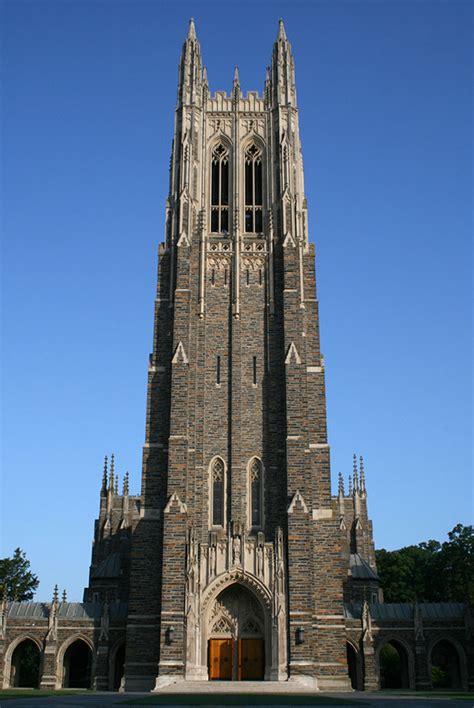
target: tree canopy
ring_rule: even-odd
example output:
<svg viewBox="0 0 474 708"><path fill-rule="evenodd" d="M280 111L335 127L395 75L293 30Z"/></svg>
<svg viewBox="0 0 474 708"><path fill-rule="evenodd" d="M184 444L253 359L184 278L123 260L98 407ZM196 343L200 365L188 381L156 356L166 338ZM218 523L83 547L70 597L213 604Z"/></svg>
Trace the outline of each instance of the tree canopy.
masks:
<svg viewBox="0 0 474 708"><path fill-rule="evenodd" d="M391 551L383 549L376 551L377 568L384 594L385 602L438 602L445 601L474 603L474 526L464 526L458 523L448 535L448 540L442 543L433 540Z"/></svg>
<svg viewBox="0 0 474 708"><path fill-rule="evenodd" d="M0 597L6 595L7 600L18 601L31 600L39 584L37 576L32 573L30 569L30 563L25 554L19 547L14 552L13 556L0 559Z"/></svg>

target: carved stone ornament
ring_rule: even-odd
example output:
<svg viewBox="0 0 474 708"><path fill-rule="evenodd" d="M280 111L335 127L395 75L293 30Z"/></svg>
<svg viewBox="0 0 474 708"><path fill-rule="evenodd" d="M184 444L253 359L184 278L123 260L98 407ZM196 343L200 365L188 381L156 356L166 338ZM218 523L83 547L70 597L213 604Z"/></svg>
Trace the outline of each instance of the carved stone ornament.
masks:
<svg viewBox="0 0 474 708"><path fill-rule="evenodd" d="M371 642L373 638L372 637L372 622L369 605L367 601L368 600L364 600L361 619L362 625L362 631L363 635L362 637L363 641L367 641Z"/></svg>
<svg viewBox="0 0 474 708"><path fill-rule="evenodd" d="M242 259L242 265L244 269L248 269L254 271L256 271L263 268L265 264L265 259L261 256L249 255L245 254Z"/></svg>
<svg viewBox="0 0 474 708"><path fill-rule="evenodd" d="M207 262L207 266L208 270L215 270L222 271L230 269L231 263L230 256L225 255L215 253L217 254L208 255Z"/></svg>

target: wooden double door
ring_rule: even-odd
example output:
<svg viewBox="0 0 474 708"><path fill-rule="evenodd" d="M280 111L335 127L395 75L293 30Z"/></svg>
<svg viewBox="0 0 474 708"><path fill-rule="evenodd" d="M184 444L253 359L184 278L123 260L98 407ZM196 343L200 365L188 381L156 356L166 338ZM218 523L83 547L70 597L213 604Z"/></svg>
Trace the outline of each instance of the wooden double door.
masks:
<svg viewBox="0 0 474 708"><path fill-rule="evenodd" d="M214 680L264 680L264 639L246 639L209 639L209 679Z"/></svg>

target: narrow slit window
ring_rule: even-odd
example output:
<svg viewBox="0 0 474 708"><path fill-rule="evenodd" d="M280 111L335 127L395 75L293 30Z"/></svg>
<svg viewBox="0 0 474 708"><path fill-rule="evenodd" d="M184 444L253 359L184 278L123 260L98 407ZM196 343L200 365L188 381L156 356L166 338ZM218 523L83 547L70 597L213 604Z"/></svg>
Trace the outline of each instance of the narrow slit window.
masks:
<svg viewBox="0 0 474 708"><path fill-rule="evenodd" d="M211 233L218 233L227 234L229 226L229 153L227 148L221 143L215 147L212 153L211 162Z"/></svg>
<svg viewBox="0 0 474 708"><path fill-rule="evenodd" d="M257 385L257 358L255 355L253 358L252 368L253 374L253 384L256 385Z"/></svg>
<svg viewBox="0 0 474 708"><path fill-rule="evenodd" d="M215 269L212 269L211 274L211 284L214 285L215 285Z"/></svg>
<svg viewBox="0 0 474 708"><path fill-rule="evenodd" d="M263 511L263 473L261 461L254 457L250 465L250 523L251 527L262 527Z"/></svg>
<svg viewBox="0 0 474 708"><path fill-rule="evenodd" d="M217 356L216 367L216 384L220 385L221 381L221 359L219 355Z"/></svg>
<svg viewBox="0 0 474 708"><path fill-rule="evenodd" d="M255 144L251 144L245 152L245 229L246 233L261 233L263 230L263 189L262 166L262 151Z"/></svg>
<svg viewBox="0 0 474 708"><path fill-rule="evenodd" d="M246 271L246 281L247 287L250 283L250 272L248 268Z"/></svg>
<svg viewBox="0 0 474 708"><path fill-rule="evenodd" d="M262 269L259 269L259 285L262 285L263 276L262 275Z"/></svg>
<svg viewBox="0 0 474 708"><path fill-rule="evenodd" d="M226 268L224 271L224 285L227 286L228 276L228 271Z"/></svg>
<svg viewBox="0 0 474 708"><path fill-rule="evenodd" d="M223 460L218 458L213 462L211 473L212 495L212 526L224 526L224 508L225 476L225 468Z"/></svg>

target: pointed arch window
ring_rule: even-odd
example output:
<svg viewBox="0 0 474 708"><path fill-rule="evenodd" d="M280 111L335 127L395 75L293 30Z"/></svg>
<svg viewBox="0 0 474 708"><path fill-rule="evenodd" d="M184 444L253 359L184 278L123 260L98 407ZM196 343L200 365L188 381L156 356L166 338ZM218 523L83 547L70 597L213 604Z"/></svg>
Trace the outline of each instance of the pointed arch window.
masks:
<svg viewBox="0 0 474 708"><path fill-rule="evenodd" d="M224 526L225 514L225 502L226 484L225 473L226 473L224 461L220 457L216 457L212 463L211 468L210 482L211 486L211 500L210 498L211 522L211 526Z"/></svg>
<svg viewBox="0 0 474 708"><path fill-rule="evenodd" d="M253 458L250 463L249 468L249 480L250 502L250 527L263 527L263 466L261 461L257 458Z"/></svg>
<svg viewBox="0 0 474 708"><path fill-rule="evenodd" d="M227 234L229 227L229 151L221 142L212 150L211 165L211 232Z"/></svg>
<svg viewBox="0 0 474 708"><path fill-rule="evenodd" d="M262 150L252 143L245 151L245 232L250 233L259 233L263 231L263 196L262 173Z"/></svg>

